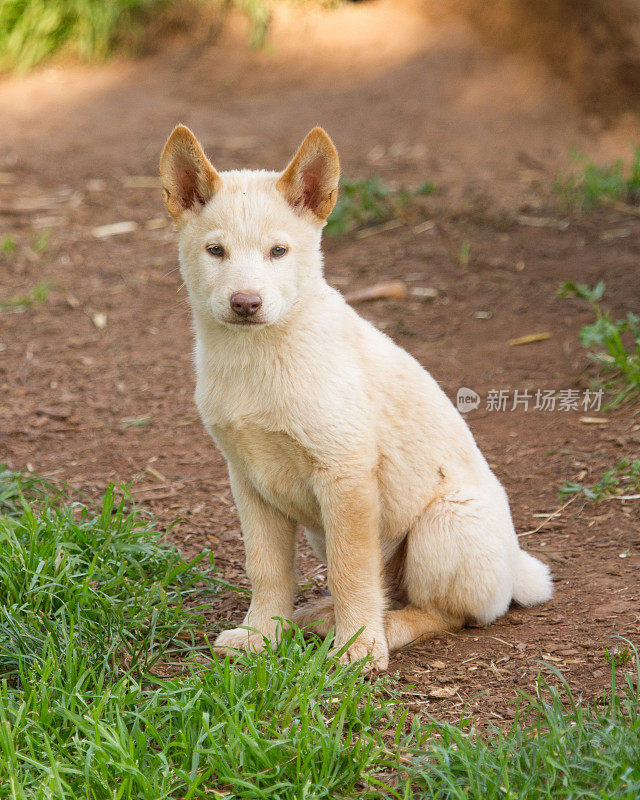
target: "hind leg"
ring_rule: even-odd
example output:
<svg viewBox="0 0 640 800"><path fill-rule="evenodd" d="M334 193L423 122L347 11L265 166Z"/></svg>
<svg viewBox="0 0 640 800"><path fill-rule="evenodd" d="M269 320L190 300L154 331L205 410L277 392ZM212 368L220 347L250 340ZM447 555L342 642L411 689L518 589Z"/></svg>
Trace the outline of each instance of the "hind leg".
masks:
<svg viewBox="0 0 640 800"><path fill-rule="evenodd" d="M388 611L385 618L385 631L390 651L398 650L415 641L427 635L439 632L454 631L462 627L464 619L451 614L442 613L435 608L425 609L409 605L402 609Z"/></svg>
<svg viewBox="0 0 640 800"><path fill-rule="evenodd" d="M404 563L392 566L407 606L397 610L387 610L385 614L385 633L390 650L396 650L426 635L460 629L468 620L488 624L506 611L513 595L515 566L520 555L506 500L489 491L486 499L473 494L458 493L435 500L408 533L404 546ZM320 620L313 630L323 637L334 626L333 598L328 597L294 612L293 620L302 627Z"/></svg>
<svg viewBox="0 0 640 800"><path fill-rule="evenodd" d="M435 609L427 610L410 605L400 609L387 611L385 615L385 632L390 650L397 650L429 633L457 630L463 625L464 620L453 615L441 613ZM295 610L291 620L302 629L309 629L305 632L314 633L321 637L326 637L335 624L334 603L332 597L327 597Z"/></svg>
<svg viewBox="0 0 640 800"><path fill-rule="evenodd" d="M514 569L518 548L507 504L499 495L489 492L486 498L460 492L434 500L408 534L404 570L404 583L410 606L400 612L391 612L388 616L388 636L391 647L397 648L420 636L439 630L453 630L472 620L487 624L506 612L513 594Z"/></svg>
<svg viewBox="0 0 640 800"><path fill-rule="evenodd" d="M291 620L301 628L305 628L309 627L311 632L315 633L319 636L326 637L331 629L335 627L335 620L334 601L333 597L329 596L308 604L294 611Z"/></svg>

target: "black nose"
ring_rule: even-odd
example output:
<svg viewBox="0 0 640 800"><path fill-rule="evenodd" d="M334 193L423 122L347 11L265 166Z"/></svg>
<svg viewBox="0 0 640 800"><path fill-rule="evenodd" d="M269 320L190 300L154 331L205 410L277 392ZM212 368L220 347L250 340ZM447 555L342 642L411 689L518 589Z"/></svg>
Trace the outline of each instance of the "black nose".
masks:
<svg viewBox="0 0 640 800"><path fill-rule="evenodd" d="M245 317L254 315L260 308L262 304L262 300L260 296L254 293L246 292L235 292L230 298L230 304L231 308L238 316Z"/></svg>

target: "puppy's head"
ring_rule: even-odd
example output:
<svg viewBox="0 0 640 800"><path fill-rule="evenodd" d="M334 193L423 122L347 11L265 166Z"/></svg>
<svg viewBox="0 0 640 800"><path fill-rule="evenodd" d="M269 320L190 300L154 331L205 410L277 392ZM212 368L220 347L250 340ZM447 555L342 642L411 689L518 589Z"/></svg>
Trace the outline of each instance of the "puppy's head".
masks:
<svg viewBox="0 0 640 800"><path fill-rule="evenodd" d="M275 324L285 319L297 302L316 285L321 272L320 241L321 230L336 202L339 174L339 164L336 150L326 133L317 127L310 132L283 173L244 170L218 173L208 160L192 132L180 124L169 137L161 157L160 170L165 203L179 230L181 267L194 309L223 326L237 330L249 330Z"/></svg>

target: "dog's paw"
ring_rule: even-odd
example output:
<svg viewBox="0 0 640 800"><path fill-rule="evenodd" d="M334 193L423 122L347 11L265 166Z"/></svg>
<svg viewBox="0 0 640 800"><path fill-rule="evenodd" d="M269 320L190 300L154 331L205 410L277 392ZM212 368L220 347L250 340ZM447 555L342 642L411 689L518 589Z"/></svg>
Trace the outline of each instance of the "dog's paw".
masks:
<svg viewBox="0 0 640 800"><path fill-rule="evenodd" d="M387 670L389 662L389 650L384 635L378 639L367 637L365 631L339 657L340 662L346 664L363 659L369 655L371 658L364 667L364 671L369 672L369 671L380 672ZM339 652L341 648L336 646L333 652Z"/></svg>
<svg viewBox="0 0 640 800"><path fill-rule="evenodd" d="M262 633L244 628L240 627L223 631L216 639L213 647L214 651L224 655L230 654L232 655L242 650L249 650L253 652L257 652L262 651L268 641Z"/></svg>

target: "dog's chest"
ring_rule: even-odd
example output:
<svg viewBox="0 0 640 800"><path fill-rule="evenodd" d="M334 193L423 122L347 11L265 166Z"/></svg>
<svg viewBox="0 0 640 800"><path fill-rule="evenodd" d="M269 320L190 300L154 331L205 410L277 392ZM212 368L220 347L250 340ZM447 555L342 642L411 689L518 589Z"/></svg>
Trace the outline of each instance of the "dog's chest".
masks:
<svg viewBox="0 0 640 800"><path fill-rule="evenodd" d="M282 513L307 527L317 529L321 526L319 507L312 488L313 460L309 453L296 441L284 431L270 431L250 422L246 421L222 427L213 426L210 431L232 465L243 472L260 495L269 503L279 509Z"/></svg>

